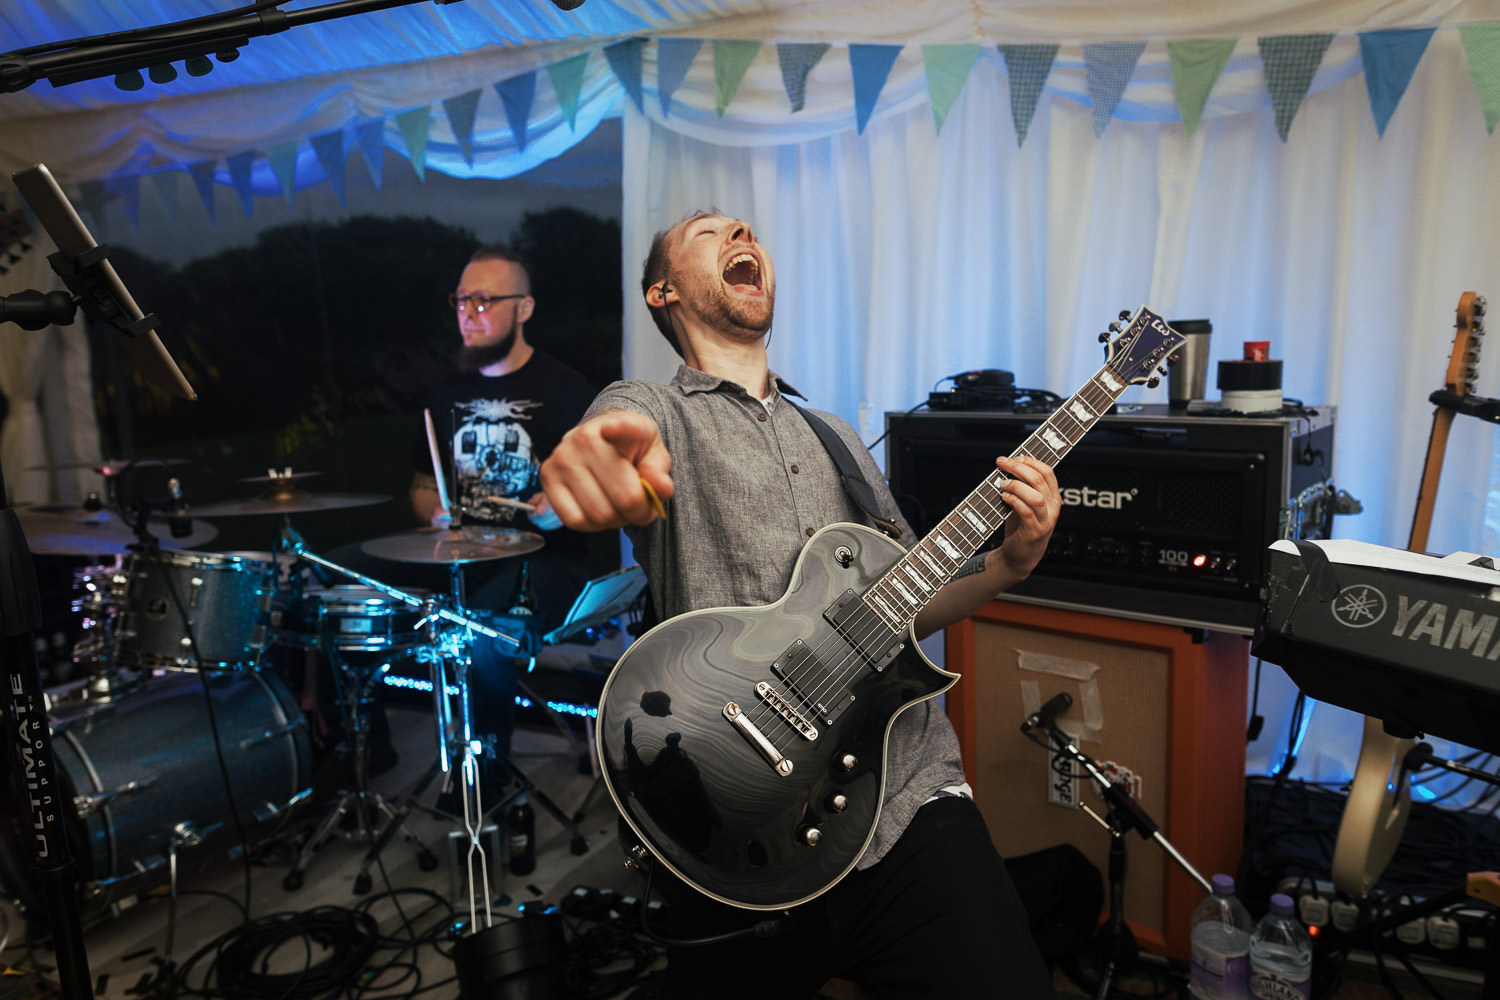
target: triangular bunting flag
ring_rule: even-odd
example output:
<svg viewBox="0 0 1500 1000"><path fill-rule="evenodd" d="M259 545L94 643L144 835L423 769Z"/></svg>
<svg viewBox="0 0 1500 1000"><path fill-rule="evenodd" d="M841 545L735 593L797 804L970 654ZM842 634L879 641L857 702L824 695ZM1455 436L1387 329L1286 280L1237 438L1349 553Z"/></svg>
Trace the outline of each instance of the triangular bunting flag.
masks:
<svg viewBox="0 0 1500 1000"><path fill-rule="evenodd" d="M458 143L465 163L472 166L473 162L473 131L475 124L480 91L475 90L456 97L445 99L442 103L454 137Z"/></svg>
<svg viewBox="0 0 1500 1000"><path fill-rule="evenodd" d="M155 188L164 215L167 220L172 221L176 219L178 205L177 194L177 183L179 171L175 169L157 171L149 175Z"/></svg>
<svg viewBox="0 0 1500 1000"><path fill-rule="evenodd" d="M339 198L342 205L348 207L345 199L347 158L342 129L337 129L327 132L309 136L309 142L329 183Z"/></svg>
<svg viewBox="0 0 1500 1000"><path fill-rule="evenodd" d="M898 45L866 44L851 44L848 48L854 89L857 132L862 134L902 46Z"/></svg>
<svg viewBox="0 0 1500 1000"><path fill-rule="evenodd" d="M610 67L639 111L644 113L642 93L642 52L645 40L641 38L632 38L605 47L604 54Z"/></svg>
<svg viewBox="0 0 1500 1000"><path fill-rule="evenodd" d="M1023 144L1046 80L1060 46L1053 44L1009 44L998 46L1005 60L1010 83L1010 94L1013 123L1017 135L1018 147Z"/></svg>
<svg viewBox="0 0 1500 1000"><path fill-rule="evenodd" d="M784 86L793 112L801 111L805 105L806 78L811 70L829 50L830 45L826 43L784 43L777 46Z"/></svg>
<svg viewBox="0 0 1500 1000"><path fill-rule="evenodd" d="M1096 136L1100 136L1107 127L1139 58L1146 46L1146 41L1134 42L1109 42L1083 45L1087 87L1090 95L1092 123Z"/></svg>
<svg viewBox="0 0 1500 1000"><path fill-rule="evenodd" d="M976 44L961 44L957 45L929 45L922 48L925 73L937 131L941 131L946 115L961 91L969 73L980 52L980 46Z"/></svg>
<svg viewBox="0 0 1500 1000"><path fill-rule="evenodd" d="M296 140L269 146L266 150L266 158L288 204L291 205L295 188L295 175L299 144Z"/></svg>
<svg viewBox="0 0 1500 1000"><path fill-rule="evenodd" d="M1257 40L1264 66L1265 76L1272 101L1277 131L1284 143L1287 139L1291 125L1325 53L1335 36L1331 34L1304 34L1296 35L1264 37Z"/></svg>
<svg viewBox="0 0 1500 1000"><path fill-rule="evenodd" d="M408 152L408 157L420 181L425 181L425 156L429 131L430 107L425 105L395 115L398 128Z"/></svg>
<svg viewBox="0 0 1500 1000"><path fill-rule="evenodd" d="M90 216L96 229L102 230L106 228L105 206L107 201L105 182L101 180L88 180L80 183L79 190L79 197L85 210Z"/></svg>
<svg viewBox="0 0 1500 1000"><path fill-rule="evenodd" d="M355 143L365 163L373 184L378 191L383 181L383 168L385 148L384 139L385 121L381 119L372 119L355 123Z"/></svg>
<svg viewBox="0 0 1500 1000"><path fill-rule="evenodd" d="M193 162L186 167L191 177L209 216L211 225L216 225L215 185L216 161L212 160Z"/></svg>
<svg viewBox="0 0 1500 1000"><path fill-rule="evenodd" d="M257 153L253 150L246 150L225 158L230 176L231 185L235 190L246 218L251 218L253 214L253 204L254 198L251 180L252 167Z"/></svg>
<svg viewBox="0 0 1500 1000"><path fill-rule="evenodd" d="M716 90L716 110L721 118L737 91L748 69L761 47L761 41L714 41L713 46L713 55Z"/></svg>
<svg viewBox="0 0 1500 1000"><path fill-rule="evenodd" d="M132 174L117 178L112 185L115 194L120 197L123 210L134 231L139 232L140 200L140 176Z"/></svg>
<svg viewBox="0 0 1500 1000"><path fill-rule="evenodd" d="M1191 139L1199 122L1209 94L1223 72L1237 42L1232 40L1194 40L1166 43L1172 71L1174 93L1186 136Z"/></svg>
<svg viewBox="0 0 1500 1000"><path fill-rule="evenodd" d="M1394 29L1358 33L1367 90L1378 133L1382 138L1386 126L1406 89L1435 29L1430 27L1409 29Z"/></svg>
<svg viewBox="0 0 1500 1000"><path fill-rule="evenodd" d="M578 55L547 66L547 70L560 106L572 130L575 125L580 100L582 83L589 54L585 52Z"/></svg>
<svg viewBox="0 0 1500 1000"><path fill-rule="evenodd" d="M1476 89L1489 133L1492 134L1500 117L1500 24L1463 25L1459 29L1471 77Z"/></svg>
<svg viewBox="0 0 1500 1000"><path fill-rule="evenodd" d="M683 81L702 44L702 39L662 38L657 41L658 75L658 94L663 115L668 116L672 96Z"/></svg>
<svg viewBox="0 0 1500 1000"><path fill-rule="evenodd" d="M518 150L524 150L526 145L526 130L534 99L536 83L535 70L496 83L494 87L501 100L508 123L515 138Z"/></svg>

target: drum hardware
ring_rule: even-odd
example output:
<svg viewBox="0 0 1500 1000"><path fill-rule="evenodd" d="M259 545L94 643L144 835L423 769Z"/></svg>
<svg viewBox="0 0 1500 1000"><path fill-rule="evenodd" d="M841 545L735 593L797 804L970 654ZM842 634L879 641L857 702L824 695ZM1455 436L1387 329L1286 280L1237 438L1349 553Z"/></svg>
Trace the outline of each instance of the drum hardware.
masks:
<svg viewBox="0 0 1500 1000"><path fill-rule="evenodd" d="M83 795L75 796L73 801L76 813L81 818L87 818L121 796L146 790L155 785L156 779L152 778L143 782L132 780L123 785L111 790L91 795Z"/></svg>
<svg viewBox="0 0 1500 1000"><path fill-rule="evenodd" d="M543 547L544 540L540 534L516 529L476 525L445 527L425 527L382 537L361 544L360 549L369 555L400 562L451 565L502 558L529 553Z"/></svg>

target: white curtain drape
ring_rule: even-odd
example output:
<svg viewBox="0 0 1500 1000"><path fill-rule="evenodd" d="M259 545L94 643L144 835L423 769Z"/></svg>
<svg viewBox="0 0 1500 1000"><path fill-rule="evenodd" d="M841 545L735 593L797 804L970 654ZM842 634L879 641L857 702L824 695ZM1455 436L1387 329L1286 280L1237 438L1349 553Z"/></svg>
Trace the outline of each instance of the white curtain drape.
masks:
<svg viewBox="0 0 1500 1000"><path fill-rule="evenodd" d="M12 504L48 502L78 503L87 491L101 489L102 479L90 470L47 468L56 464L99 459L98 427L94 416L88 347L80 319L72 325L30 331L8 322L0 325L0 391L9 407L0 430L0 469L4 473L7 496ZM32 289L44 292L62 287L46 259L43 243L50 250L50 243L33 239L31 248L9 263L7 272L0 276L0 296Z"/></svg>
<svg viewBox="0 0 1500 1000"><path fill-rule="evenodd" d="M1335 40L1285 142L1278 137L1254 43L1242 42L1191 140L1171 112L1170 74L1163 46L1147 48L1116 119L1095 136L1079 61L1060 55L1024 145L1017 147L1004 62L993 48L983 52L939 134L924 89L919 55L903 53L863 136L838 119L840 68L823 61L814 71L806 113L716 118L711 87L676 94L670 118L648 97L645 116L626 108L623 191L626 302L639 302L639 265L652 233L702 206L745 217L774 255L779 290L771 363L821 407L839 412L873 442L887 413L916 405L942 377L981 366L1011 369L1020 384L1069 394L1101 364L1096 335L1119 310L1147 303L1168 317L1212 319L1212 359L1238 358L1245 340L1267 340L1284 365L1284 395L1338 408L1334 481L1364 503L1363 514L1337 519L1335 534L1404 548L1431 424L1429 393L1442 386L1458 298L1465 289L1500 294L1500 238L1490 222L1500 209L1500 140L1487 135L1456 31L1438 31L1383 139L1376 135L1354 37ZM1460 417L1449 444L1430 549L1495 552L1500 510L1489 489L1500 469L1491 427ZM1317 707L1298 775L1335 778L1350 774L1359 746L1358 719L1340 709ZM664 380L677 363L642 307L626 310L626 376ZM1269 665L1260 707L1271 723L1251 753L1253 769L1280 762L1294 688ZM736 101L773 100L779 85L775 67L754 65ZM1498 395L1494 355L1482 357L1480 391ZM1165 403L1164 387L1130 390L1126 399Z"/></svg>

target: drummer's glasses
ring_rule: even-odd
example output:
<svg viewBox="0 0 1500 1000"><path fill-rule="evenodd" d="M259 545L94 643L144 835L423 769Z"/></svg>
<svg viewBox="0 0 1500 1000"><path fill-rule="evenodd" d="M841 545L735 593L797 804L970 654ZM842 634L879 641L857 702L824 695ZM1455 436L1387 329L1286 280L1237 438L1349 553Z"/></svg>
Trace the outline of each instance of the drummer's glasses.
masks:
<svg viewBox="0 0 1500 1000"><path fill-rule="evenodd" d="M475 312L482 314L488 310L494 305L505 300L529 297L524 293L518 293L495 296L490 296L479 294L463 294L449 293L448 300L450 307L460 311L467 311L471 305Z"/></svg>

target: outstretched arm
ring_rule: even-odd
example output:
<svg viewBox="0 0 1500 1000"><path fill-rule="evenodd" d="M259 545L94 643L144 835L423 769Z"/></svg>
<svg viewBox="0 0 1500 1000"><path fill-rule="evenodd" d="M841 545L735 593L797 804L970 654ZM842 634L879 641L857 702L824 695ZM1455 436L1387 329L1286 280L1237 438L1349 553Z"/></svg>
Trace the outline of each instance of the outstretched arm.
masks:
<svg viewBox="0 0 1500 1000"><path fill-rule="evenodd" d="M665 502L675 491L670 474L671 460L654 421L642 414L627 410L608 410L571 428L541 467L541 482L552 508L567 526L576 530L595 531L649 523L656 515L642 480Z"/></svg>

